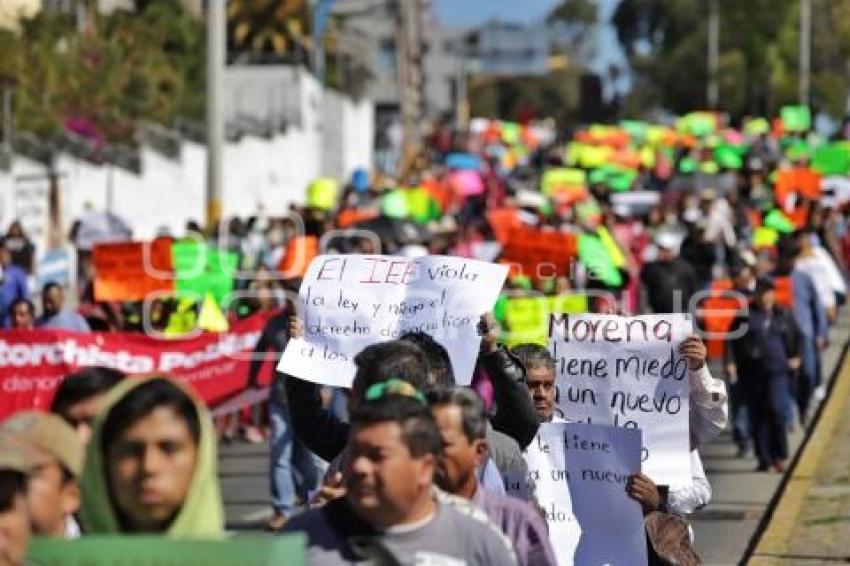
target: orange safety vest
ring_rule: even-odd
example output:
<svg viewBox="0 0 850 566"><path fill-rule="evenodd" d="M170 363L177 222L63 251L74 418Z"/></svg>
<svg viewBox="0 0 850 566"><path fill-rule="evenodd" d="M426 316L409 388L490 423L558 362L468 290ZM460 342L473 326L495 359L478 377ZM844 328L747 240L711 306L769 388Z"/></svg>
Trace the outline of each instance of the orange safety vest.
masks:
<svg viewBox="0 0 850 566"><path fill-rule="evenodd" d="M701 322L702 329L707 335L705 340L708 358L714 360L723 359L725 351L725 335L730 329L737 312L746 306L740 295L731 293L733 284L729 278L715 281L711 284L709 296L704 299L697 311L698 318Z"/></svg>

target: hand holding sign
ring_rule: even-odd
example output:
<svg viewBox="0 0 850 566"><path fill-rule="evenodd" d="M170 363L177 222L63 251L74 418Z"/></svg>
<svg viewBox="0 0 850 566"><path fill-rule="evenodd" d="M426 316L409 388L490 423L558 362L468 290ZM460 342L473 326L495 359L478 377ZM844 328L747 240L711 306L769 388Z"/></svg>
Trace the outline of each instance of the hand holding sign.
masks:
<svg viewBox="0 0 850 566"><path fill-rule="evenodd" d="M471 381L480 339L477 329L480 317L491 310L507 274L508 267L454 257L430 256L416 259L371 255L327 255L317 257L310 265L300 291L302 337L293 332L278 368L282 372L322 384L349 387L355 373L354 356L364 348L375 343L399 338L409 332L426 332L448 349L457 381L465 385Z"/></svg>
<svg viewBox="0 0 850 566"><path fill-rule="evenodd" d="M686 338L679 347L679 352L688 362L689 370L694 371L699 370L704 366L707 352L706 346L698 335L691 335Z"/></svg>
<svg viewBox="0 0 850 566"><path fill-rule="evenodd" d="M690 379L687 372L704 364L705 348L701 341L692 335L691 319L684 314L651 315L632 317L605 315L550 315L549 334L549 348L556 362L556 380L560 393L559 407L567 419L595 424L609 424L630 428L639 428L644 432L643 471L656 482L662 484L685 484L691 476L689 452L689 411Z"/></svg>
<svg viewBox="0 0 850 566"><path fill-rule="evenodd" d="M633 476L629 479L626 487L626 491L629 496L641 505L644 515L659 509L660 501L660 495L657 487L647 475L641 473Z"/></svg>

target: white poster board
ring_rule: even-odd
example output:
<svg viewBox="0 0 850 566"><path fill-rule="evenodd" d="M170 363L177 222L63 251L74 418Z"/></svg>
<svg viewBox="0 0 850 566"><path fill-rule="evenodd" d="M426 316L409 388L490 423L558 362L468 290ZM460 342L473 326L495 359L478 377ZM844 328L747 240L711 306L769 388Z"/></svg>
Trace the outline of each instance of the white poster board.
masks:
<svg viewBox="0 0 850 566"><path fill-rule="evenodd" d="M549 349L556 361L556 381L559 392L559 407L567 421L641 428L643 435L642 470L659 485L683 485L690 481L689 399L690 385L687 362L679 352L680 343L693 332L691 318L685 314L648 315L631 317L587 314L550 315L549 334Z"/></svg>
<svg viewBox="0 0 850 566"><path fill-rule="evenodd" d="M369 345L394 339L409 331L422 331L430 335L448 350L457 383L465 385L471 382L480 343L477 328L481 315L492 310L508 271L507 266L454 257L433 256L411 259L402 257L371 255L321 255L311 262L299 292L304 332L303 338L290 340L278 366L278 370L306 380L327 385L349 387L355 374L354 356Z"/></svg>
<svg viewBox="0 0 850 566"><path fill-rule="evenodd" d="M505 488L507 493L523 499L530 499L537 502L543 509L549 532L549 538L559 566L571 565L581 536L581 529L573 512L572 500L569 486L566 480L565 435L565 424L541 424L536 437L523 453L528 469L529 476L526 481L513 475L505 477Z"/></svg>
<svg viewBox="0 0 850 566"><path fill-rule="evenodd" d="M553 548L559 566L575 565L629 565L646 563L646 548L643 518L639 504L628 497L625 488L628 477L640 471L641 434L639 430L575 423L543 424L536 438L524 453L529 470L529 480L524 487L511 480L505 483L509 493L524 489L533 489L536 500L544 509Z"/></svg>

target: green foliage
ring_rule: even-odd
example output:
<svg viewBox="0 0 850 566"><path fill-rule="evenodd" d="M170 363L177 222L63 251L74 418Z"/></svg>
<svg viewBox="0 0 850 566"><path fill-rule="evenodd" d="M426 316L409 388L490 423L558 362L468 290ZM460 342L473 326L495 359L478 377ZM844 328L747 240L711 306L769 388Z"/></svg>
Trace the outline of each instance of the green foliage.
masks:
<svg viewBox="0 0 850 566"><path fill-rule="evenodd" d="M680 113L706 105L708 2L672 0L621 0L613 19L619 42L628 56L635 78L635 85L627 105L630 111L639 112L658 106ZM799 64L799 0L718 0L720 12L720 56L718 78L721 108L736 116L751 114L773 115L784 105L797 103ZM843 113L850 82L846 62L850 57L850 0L812 0L812 103L815 108L839 117Z"/></svg>
<svg viewBox="0 0 850 566"><path fill-rule="evenodd" d="M83 119L93 125L98 135L107 141L134 142L135 124L140 118L170 125L178 115L201 120L204 112L205 52L205 25L185 12L177 2L150 2L140 15L117 11L107 16L90 13L91 21L88 28L79 33L72 19L46 10L26 23L20 36L0 32L0 75L14 80L14 122L17 131L30 131L47 138L56 134L69 118Z"/></svg>
<svg viewBox="0 0 850 566"><path fill-rule="evenodd" d="M486 117L517 120L527 115L529 111L535 111L540 115L554 118L560 126L564 126L576 120L579 101L578 85L579 79L579 70L569 67L562 70L555 71L544 77L491 78L485 77L470 81L469 88L470 105L474 115Z"/></svg>

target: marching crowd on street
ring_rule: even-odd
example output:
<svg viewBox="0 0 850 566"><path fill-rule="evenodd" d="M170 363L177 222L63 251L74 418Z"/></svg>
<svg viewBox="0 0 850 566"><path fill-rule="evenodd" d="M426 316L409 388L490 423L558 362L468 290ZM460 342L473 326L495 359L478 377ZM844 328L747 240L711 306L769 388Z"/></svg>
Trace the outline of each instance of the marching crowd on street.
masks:
<svg viewBox="0 0 850 566"><path fill-rule="evenodd" d="M546 521L533 493L524 499L505 491L504 477L527 470L523 455L543 424L572 420L559 407L556 362L545 344L517 341L503 305L510 297L585 295L587 312L629 314L690 312L699 330L680 345L690 384L690 483L659 486L643 473L630 476L623 495L640 504L651 564L697 564L687 516L711 502L711 487L700 458L700 448L728 427L742 456L753 450L761 472L784 473L789 461L788 430L809 426L812 404L825 395L820 357L846 296L846 276L850 258L850 192L843 176L821 162L822 147L842 144L846 128L829 144L806 131L784 131L781 122L729 126L722 115L694 112L672 127L632 122L556 133L549 122L522 124L477 119L463 132L439 124L399 178L359 170L345 184L322 178L309 187L306 204L279 210L279 215L230 219L203 236L238 255L240 268L254 275L234 280L233 289L251 292L222 309L231 322L261 311L270 314L255 350L277 356L305 330L291 298L305 271L286 263L305 236L323 240L323 253L378 253L407 256L446 255L511 264L503 295L480 320L472 386L458 386L446 347L422 331L368 346L353 359L357 369L351 389L330 388L275 372L266 402L214 420L196 391L168 374L129 376L107 367L83 367L62 379L48 412L21 410L0 423L0 564L23 564L30 536L72 539L97 534L157 534L177 538L222 538L227 534L217 471L217 446L242 432L246 441L269 442L270 531L307 533L309 564L557 564ZM143 303L96 301L91 267L82 270L78 297L66 300L67 289L53 282L31 290L35 249L19 224L13 223L0 245L0 314L5 328L22 332L40 328L80 332L139 332L144 318L167 330L184 308L179 298ZM539 236L570 235L575 248L533 256L556 268L530 270L511 235L525 231ZM251 364L245 388L260 388L260 362ZM188 223L185 236L203 233L198 224Z"/></svg>

